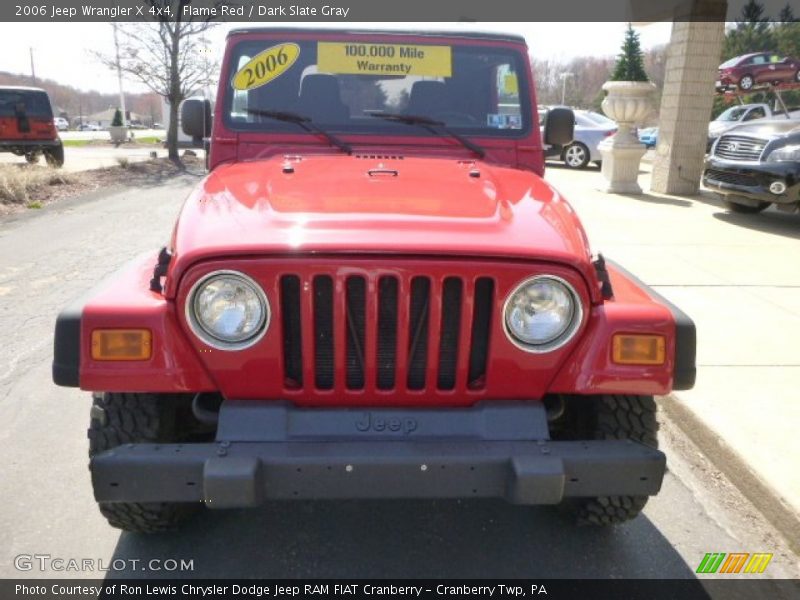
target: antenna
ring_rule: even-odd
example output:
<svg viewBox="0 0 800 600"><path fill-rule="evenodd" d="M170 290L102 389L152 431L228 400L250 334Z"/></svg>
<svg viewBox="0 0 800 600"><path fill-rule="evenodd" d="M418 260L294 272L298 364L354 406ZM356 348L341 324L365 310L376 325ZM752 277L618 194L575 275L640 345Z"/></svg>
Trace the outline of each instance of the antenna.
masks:
<svg viewBox="0 0 800 600"><path fill-rule="evenodd" d="M33 47L29 47L30 55L30 59L31 73L34 86L35 85L37 84L36 76L35 72L34 59Z"/></svg>

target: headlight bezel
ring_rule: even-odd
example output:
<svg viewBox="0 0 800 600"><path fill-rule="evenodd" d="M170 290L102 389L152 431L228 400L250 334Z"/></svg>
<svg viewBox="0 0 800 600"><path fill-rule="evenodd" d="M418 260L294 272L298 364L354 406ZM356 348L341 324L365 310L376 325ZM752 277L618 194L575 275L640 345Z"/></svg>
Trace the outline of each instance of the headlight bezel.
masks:
<svg viewBox="0 0 800 600"><path fill-rule="evenodd" d="M562 277L550 274L538 274L524 279L514 286L507 295L501 312L502 328L508 340L519 349L529 353L540 354L552 352L561 348L570 342L575 336L583 322L584 316L584 310L580 295L572 284ZM564 288L572 301L572 318L564 331L550 341L539 344L529 344L517 338L512 331L508 323L507 315L511 300L520 290L529 285L542 280L552 281Z"/></svg>
<svg viewBox="0 0 800 600"><path fill-rule="evenodd" d="M251 347L260 341L266 333L270 326L272 313L269 301L262 287L251 277L239 271L226 269L211 272L203 276L193 284L186 298L185 307L185 317L194 335L207 345L218 350L233 351L243 350ZM258 325L251 336L240 341L226 341L215 336L198 319L195 308L195 302L201 290L212 280L221 277L238 279L252 289L261 304L262 310L262 315Z"/></svg>
<svg viewBox="0 0 800 600"><path fill-rule="evenodd" d="M783 163L800 162L800 143L790 143L792 144L787 144L777 147L770 151L766 158L766 162L771 163ZM778 154L787 154L787 158L778 159L774 157Z"/></svg>

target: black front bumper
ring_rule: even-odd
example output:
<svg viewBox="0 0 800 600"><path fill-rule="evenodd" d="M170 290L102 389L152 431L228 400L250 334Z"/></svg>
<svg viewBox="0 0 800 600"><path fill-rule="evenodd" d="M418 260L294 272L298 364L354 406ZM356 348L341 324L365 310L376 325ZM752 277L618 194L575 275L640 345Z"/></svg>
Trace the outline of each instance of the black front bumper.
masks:
<svg viewBox="0 0 800 600"><path fill-rule="evenodd" d="M365 410L295 408L283 403L226 402L222 409L216 442L200 444L127 444L95 456L90 464L96 500L103 502L203 502L210 508L252 507L267 499L376 498L439 498L496 497L520 504L555 504L565 498L616 495L653 495L659 491L665 470L665 456L656 450L631 441L549 441L544 407L540 402L486 403L467 409Z"/></svg>
<svg viewBox="0 0 800 600"><path fill-rule="evenodd" d="M42 151L46 150L51 151L64 147L60 139L50 140L33 140L29 139L9 140L4 140L0 139L0 152L6 152L23 153L35 151Z"/></svg>
<svg viewBox="0 0 800 600"><path fill-rule="evenodd" d="M703 176L703 182L704 186L720 194L741 196L757 201L781 204L790 204L800 201L800 164L791 162L773 163L740 163L709 157L706 161L706 166ZM787 186L785 192L781 194L772 194L769 189L772 182L781 181Z"/></svg>

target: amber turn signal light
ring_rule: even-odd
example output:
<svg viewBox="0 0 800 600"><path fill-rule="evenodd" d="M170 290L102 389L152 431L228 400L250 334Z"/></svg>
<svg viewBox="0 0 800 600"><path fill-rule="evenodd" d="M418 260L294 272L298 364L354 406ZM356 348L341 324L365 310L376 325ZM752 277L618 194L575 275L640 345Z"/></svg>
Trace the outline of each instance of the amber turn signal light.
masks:
<svg viewBox="0 0 800 600"><path fill-rule="evenodd" d="M614 363L634 365L661 365L665 363L666 357L666 346L665 337L658 335L626 334L615 334L612 340L612 358Z"/></svg>
<svg viewBox="0 0 800 600"><path fill-rule="evenodd" d="M104 361L129 361L148 360L151 356L152 351L151 340L151 331L144 329L97 329L92 332L91 342L92 348L91 355L93 360Z"/></svg>

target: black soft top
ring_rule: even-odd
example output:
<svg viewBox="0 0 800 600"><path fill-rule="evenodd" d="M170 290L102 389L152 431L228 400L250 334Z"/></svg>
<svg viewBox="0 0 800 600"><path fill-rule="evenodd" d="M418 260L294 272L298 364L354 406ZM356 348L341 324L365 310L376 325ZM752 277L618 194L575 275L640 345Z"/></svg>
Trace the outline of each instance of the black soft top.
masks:
<svg viewBox="0 0 800 600"><path fill-rule="evenodd" d="M38 88L18 86L0 86L0 116L5 117L14 117L20 114L19 107L20 103L24 108L24 113L30 116L52 118L52 109L49 97L45 90Z"/></svg>
<svg viewBox="0 0 800 600"><path fill-rule="evenodd" d="M357 34L364 35L378 35L390 37L401 37L410 36L438 38L442 37L466 39L505 41L525 44L525 38L519 34L474 31L448 31L440 30L424 31L402 30L356 29L315 28L279 27L257 27L255 28L239 28L229 31L228 37L233 37L238 35L258 33L273 34L311 33L353 35Z"/></svg>
<svg viewBox="0 0 800 600"><path fill-rule="evenodd" d="M15 91L38 92L46 94L45 90L41 88L22 86L12 86L0 85L0 92L7 91Z"/></svg>

